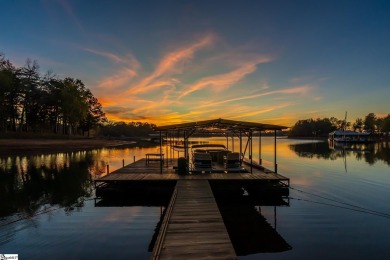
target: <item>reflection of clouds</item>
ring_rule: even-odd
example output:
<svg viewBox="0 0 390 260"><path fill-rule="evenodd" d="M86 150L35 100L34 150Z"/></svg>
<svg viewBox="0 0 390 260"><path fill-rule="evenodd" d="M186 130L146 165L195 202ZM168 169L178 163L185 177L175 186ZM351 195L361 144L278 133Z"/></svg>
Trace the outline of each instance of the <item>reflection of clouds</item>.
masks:
<svg viewBox="0 0 390 260"><path fill-rule="evenodd" d="M126 219L126 222L133 222L136 217L142 212L142 208L140 207L127 207L126 210L106 211L107 214L103 215L101 215L100 221L107 222L117 223L118 222L122 222Z"/></svg>

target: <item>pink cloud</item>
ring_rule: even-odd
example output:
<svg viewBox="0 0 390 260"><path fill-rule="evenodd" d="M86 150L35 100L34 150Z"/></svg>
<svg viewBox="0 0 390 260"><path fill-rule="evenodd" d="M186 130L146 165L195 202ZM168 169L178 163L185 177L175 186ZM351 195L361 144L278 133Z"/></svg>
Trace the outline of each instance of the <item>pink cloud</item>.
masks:
<svg viewBox="0 0 390 260"><path fill-rule="evenodd" d="M194 43L174 51L168 53L161 59L156 68L150 75L146 77L133 87L133 91L139 92L143 92L149 88L144 88L156 80L163 76L168 76L173 73L180 73L182 70L183 61L184 62L192 59L195 52L205 47L212 45L215 41L216 37L212 34L209 34Z"/></svg>
<svg viewBox="0 0 390 260"><path fill-rule="evenodd" d="M201 79L197 82L189 86L179 97L179 99L185 97L193 92L198 91L205 88L211 88L215 92L222 91L230 87L235 84L242 79L247 75L256 71L257 65L261 63L265 63L271 61L270 58L265 57L261 57L254 61L250 61L246 63L241 65L238 69L222 74L206 77Z"/></svg>
<svg viewBox="0 0 390 260"><path fill-rule="evenodd" d="M250 95L246 96L236 97L238 98L227 99L219 101L215 101L207 102L200 106L201 107L219 106L219 105L232 102L251 99L267 96L277 94L305 94L309 92L309 91L313 89L313 87L309 85L305 85L303 86L299 86L285 89L277 90L255 94Z"/></svg>

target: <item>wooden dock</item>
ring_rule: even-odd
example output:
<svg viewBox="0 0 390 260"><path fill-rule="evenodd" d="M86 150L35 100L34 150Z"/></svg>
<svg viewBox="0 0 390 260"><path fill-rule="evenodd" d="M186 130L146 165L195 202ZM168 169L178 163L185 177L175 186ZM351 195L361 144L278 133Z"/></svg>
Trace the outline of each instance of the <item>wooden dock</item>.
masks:
<svg viewBox="0 0 390 260"><path fill-rule="evenodd" d="M209 184L223 186L224 193L228 194L238 192L242 193L242 187L250 193L265 192L288 194L289 179L279 174L262 169L252 168L252 172L248 169L244 172L227 172L219 169L211 173L201 173L181 175L175 172L175 160L166 158L163 163L159 161L147 161L143 159L125 166L94 181L97 185L96 194L101 193L103 197L118 194L125 197L130 192L134 195L144 191L151 192L166 187L175 188L158 234L153 251L152 259L238 259L235 252L213 194Z"/></svg>
<svg viewBox="0 0 390 260"><path fill-rule="evenodd" d="M175 192L167 209L153 252L152 259L237 259L236 255L215 200L209 184L207 180L178 180L176 186Z"/></svg>
<svg viewBox="0 0 390 260"><path fill-rule="evenodd" d="M164 181L187 180L216 180L247 181L274 181L283 183L287 186L289 186L289 179L282 175L268 171L263 171L259 169L253 168L252 173L248 172L243 172L223 173L225 172L216 173L194 174L180 175L175 172L173 160L169 159L166 160L161 170L159 161L155 161L147 163L144 158L117 170L94 181L97 183L104 183L134 181Z"/></svg>

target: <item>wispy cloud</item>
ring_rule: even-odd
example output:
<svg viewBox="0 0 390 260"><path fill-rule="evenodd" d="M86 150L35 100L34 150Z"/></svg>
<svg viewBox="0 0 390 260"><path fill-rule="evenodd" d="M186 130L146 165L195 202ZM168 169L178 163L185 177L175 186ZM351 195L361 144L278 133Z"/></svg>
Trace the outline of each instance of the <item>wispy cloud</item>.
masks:
<svg viewBox="0 0 390 260"><path fill-rule="evenodd" d="M104 57L115 63L127 65L128 66L137 69L140 67L140 63L139 62L131 53L127 53L126 55L119 55L112 53L94 49L88 48L81 48L85 51Z"/></svg>
<svg viewBox="0 0 390 260"><path fill-rule="evenodd" d="M142 93L147 92L154 89L159 86L173 85L174 81L178 81L175 79L166 80L174 74L180 74L184 67L185 63L192 59L196 51L209 46L215 42L216 38L214 34L207 34L207 35L191 44L187 46L181 47L164 55L162 59L158 63L156 69L149 75L140 80L139 82L131 86L129 93L133 94L136 93ZM163 84L160 82L155 82L163 80Z"/></svg>
<svg viewBox="0 0 390 260"><path fill-rule="evenodd" d="M76 25L80 31L84 31L84 29L78 18L75 13L72 6L69 2L68 0L57 0L57 1L62 7L68 15L73 23L76 24Z"/></svg>
<svg viewBox="0 0 390 260"><path fill-rule="evenodd" d="M237 69L234 70L227 73L206 77L201 79L195 83L191 85L185 90L181 94L178 98L182 98L196 91L206 88L211 88L212 91L218 92L226 89L230 87L235 84L242 79L247 75L257 70L257 64L268 62L271 60L268 58L260 58L255 61L249 61L248 63L244 64Z"/></svg>
<svg viewBox="0 0 390 260"><path fill-rule="evenodd" d="M98 87L106 90L109 89L113 90L114 89L122 86L126 83L133 79L133 78L137 76L137 72L132 69L124 68L115 74L111 75L110 75L100 80Z"/></svg>
<svg viewBox="0 0 390 260"><path fill-rule="evenodd" d="M258 98L271 95L280 94L305 94L309 92L309 91L313 89L313 87L309 85L303 85L305 86L300 86L289 88L284 89L265 92L264 92L257 94L248 95L235 98L220 100L221 101L216 101L206 102L199 107L208 107L217 106L228 103L245 100Z"/></svg>

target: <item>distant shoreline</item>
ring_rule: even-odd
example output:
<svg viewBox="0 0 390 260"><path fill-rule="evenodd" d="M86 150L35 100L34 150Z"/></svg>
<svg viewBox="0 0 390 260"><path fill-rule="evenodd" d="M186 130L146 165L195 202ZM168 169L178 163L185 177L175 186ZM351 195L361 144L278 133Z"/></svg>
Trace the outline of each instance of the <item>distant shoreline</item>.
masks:
<svg viewBox="0 0 390 260"><path fill-rule="evenodd" d="M327 137L286 137L289 139L305 140L314 140L323 141L327 141Z"/></svg>
<svg viewBox="0 0 390 260"><path fill-rule="evenodd" d="M55 153L70 152L86 150L95 149L106 147L114 147L132 145L137 143L133 141L121 140L97 139L0 139L0 156L21 155L46 154Z"/></svg>

